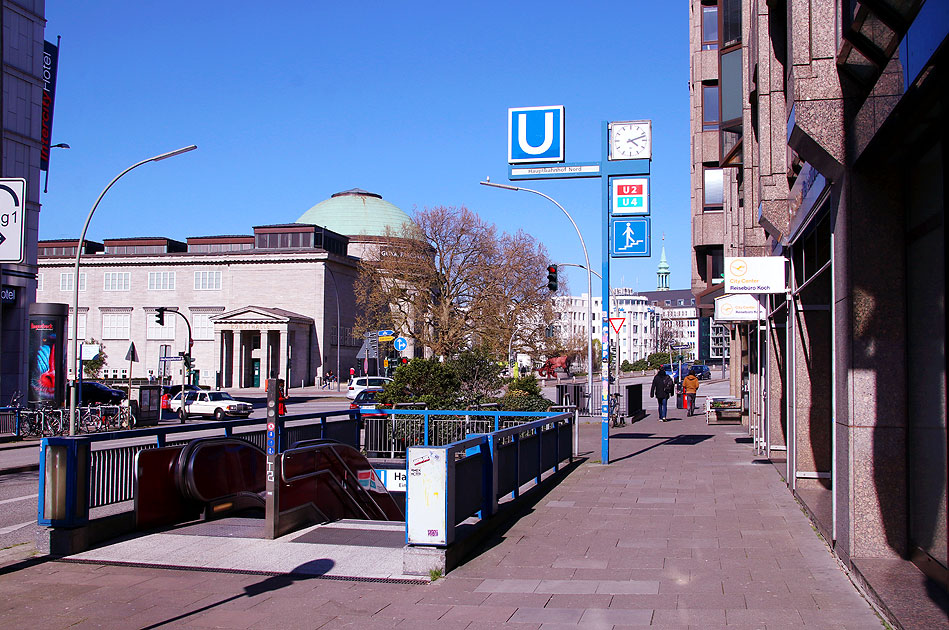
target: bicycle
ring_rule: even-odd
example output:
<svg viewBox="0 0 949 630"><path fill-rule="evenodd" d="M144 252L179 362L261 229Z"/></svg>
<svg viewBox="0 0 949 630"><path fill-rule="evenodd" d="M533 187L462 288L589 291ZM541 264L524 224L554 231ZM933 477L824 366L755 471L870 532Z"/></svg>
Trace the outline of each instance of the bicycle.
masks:
<svg viewBox="0 0 949 630"><path fill-rule="evenodd" d="M614 427L626 426L626 417L620 413L620 396L619 392L613 392L608 395L609 405L609 412L610 426L616 428Z"/></svg>

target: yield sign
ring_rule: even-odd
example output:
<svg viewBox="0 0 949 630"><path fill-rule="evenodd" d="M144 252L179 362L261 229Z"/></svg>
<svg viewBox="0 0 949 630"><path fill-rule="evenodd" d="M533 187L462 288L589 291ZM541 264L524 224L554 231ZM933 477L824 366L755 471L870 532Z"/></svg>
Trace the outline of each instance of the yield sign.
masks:
<svg viewBox="0 0 949 630"><path fill-rule="evenodd" d="M133 341L130 346L126 355L125 360L132 362L139 362L139 357Z"/></svg>
<svg viewBox="0 0 949 630"><path fill-rule="evenodd" d="M625 321L625 317L614 317L609 319L610 324L618 335Z"/></svg>

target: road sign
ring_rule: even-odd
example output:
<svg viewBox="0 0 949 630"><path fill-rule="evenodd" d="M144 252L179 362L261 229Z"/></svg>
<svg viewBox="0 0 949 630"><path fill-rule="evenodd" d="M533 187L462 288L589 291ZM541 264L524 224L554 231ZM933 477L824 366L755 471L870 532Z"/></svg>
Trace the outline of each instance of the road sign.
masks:
<svg viewBox="0 0 949 630"><path fill-rule="evenodd" d="M377 339L381 342L394 341L395 337L391 335L387 335L385 336L381 336Z"/></svg>
<svg viewBox="0 0 949 630"><path fill-rule="evenodd" d="M508 124L509 128L508 151L509 163L563 162L565 158L564 147L564 106L544 106L513 108L508 109Z"/></svg>
<svg viewBox="0 0 949 630"><path fill-rule="evenodd" d="M612 317L614 318L609 318L609 322L618 335L625 321L625 317Z"/></svg>
<svg viewBox="0 0 949 630"><path fill-rule="evenodd" d="M394 347L396 351L403 352L407 347L407 342L406 338L400 336L394 340Z"/></svg>
<svg viewBox="0 0 949 630"><path fill-rule="evenodd" d="M5 178L0 180L0 263L20 263L24 260L25 208L26 180L21 178Z"/></svg>
<svg viewBox="0 0 949 630"><path fill-rule="evenodd" d="M611 257L650 257L650 219L645 217L632 217L630 218L611 219L611 234L610 253Z"/></svg>
<svg viewBox="0 0 949 630"><path fill-rule="evenodd" d="M166 356L162 357L158 357L160 361L182 361L184 357L180 356Z"/></svg>
<svg viewBox="0 0 949 630"><path fill-rule="evenodd" d="M395 333L393 330L380 330L378 331L377 332L377 337L382 338L380 337L391 336Z"/></svg>
<svg viewBox="0 0 949 630"><path fill-rule="evenodd" d="M612 215L649 215L649 178L612 178L611 183L611 209Z"/></svg>
<svg viewBox="0 0 949 630"><path fill-rule="evenodd" d="M131 342L125 358L126 361L135 362L139 362L139 357L137 351L135 347L134 342Z"/></svg>

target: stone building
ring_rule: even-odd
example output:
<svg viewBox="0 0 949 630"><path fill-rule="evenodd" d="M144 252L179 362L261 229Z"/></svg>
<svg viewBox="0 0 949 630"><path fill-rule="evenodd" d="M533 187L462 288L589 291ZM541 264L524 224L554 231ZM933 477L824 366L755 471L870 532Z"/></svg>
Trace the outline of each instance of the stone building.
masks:
<svg viewBox="0 0 949 630"><path fill-rule="evenodd" d="M937 591L916 593L930 603L947 583L947 466L944 273L947 67L949 3L937 1L691 0L690 9L693 291L704 313L722 292L723 261L726 256L782 256L788 261L788 294L772 294L766 304L767 319L757 326L734 327L732 338L733 393L749 392L752 427L760 427L757 446L785 471L787 482L841 560L895 621L908 612L905 588L922 585L921 570Z"/></svg>
<svg viewBox="0 0 949 630"><path fill-rule="evenodd" d="M11 206L25 223L22 242L23 262L0 262L0 406L8 404L14 394L26 392L28 376L23 367L28 364L28 310L34 294L37 250L36 246L40 208L43 101L44 47L45 16L43 0L3 0L0 9L0 53L2 80L0 135L0 178L22 178L26 180L26 196ZM3 212L7 217L0 221L0 233L10 247L15 241L9 230L20 231L19 221L13 219L13 212Z"/></svg>

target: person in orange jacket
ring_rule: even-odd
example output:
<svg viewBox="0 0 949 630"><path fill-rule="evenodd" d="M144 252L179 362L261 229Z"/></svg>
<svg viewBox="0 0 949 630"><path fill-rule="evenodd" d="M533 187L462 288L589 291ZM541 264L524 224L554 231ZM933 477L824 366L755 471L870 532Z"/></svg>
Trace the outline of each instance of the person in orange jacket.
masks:
<svg viewBox="0 0 949 630"><path fill-rule="evenodd" d="M687 416L692 416L694 411L696 394L700 384L698 378L690 371L683 381L682 386L686 396L688 412Z"/></svg>

